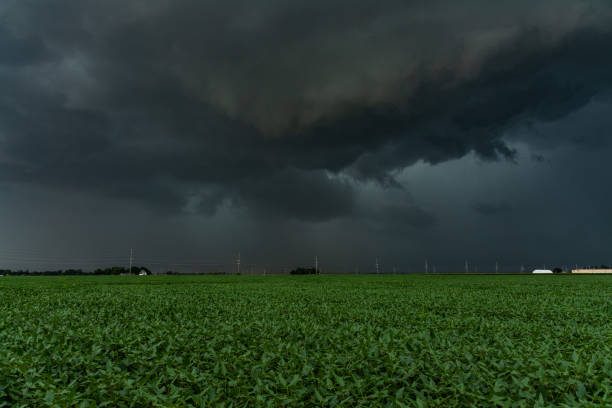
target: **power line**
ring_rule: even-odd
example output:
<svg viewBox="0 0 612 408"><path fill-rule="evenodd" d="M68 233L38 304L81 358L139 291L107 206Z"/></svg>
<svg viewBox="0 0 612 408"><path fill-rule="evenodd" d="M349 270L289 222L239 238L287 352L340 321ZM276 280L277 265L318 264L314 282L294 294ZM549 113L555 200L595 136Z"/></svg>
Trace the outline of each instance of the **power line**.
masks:
<svg viewBox="0 0 612 408"><path fill-rule="evenodd" d="M131 275L132 271L133 254L133 249L130 249L129 267L129 272Z"/></svg>

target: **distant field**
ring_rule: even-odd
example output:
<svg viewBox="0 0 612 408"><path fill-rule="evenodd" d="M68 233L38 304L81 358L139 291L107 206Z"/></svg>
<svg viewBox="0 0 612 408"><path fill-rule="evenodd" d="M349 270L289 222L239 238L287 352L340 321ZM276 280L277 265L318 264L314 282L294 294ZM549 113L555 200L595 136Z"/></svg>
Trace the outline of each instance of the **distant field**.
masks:
<svg viewBox="0 0 612 408"><path fill-rule="evenodd" d="M223 406L420 406L425 407L484 406L612 406L612 276L495 276L372 275L366 276L308 276L0 277L0 406Z"/></svg>

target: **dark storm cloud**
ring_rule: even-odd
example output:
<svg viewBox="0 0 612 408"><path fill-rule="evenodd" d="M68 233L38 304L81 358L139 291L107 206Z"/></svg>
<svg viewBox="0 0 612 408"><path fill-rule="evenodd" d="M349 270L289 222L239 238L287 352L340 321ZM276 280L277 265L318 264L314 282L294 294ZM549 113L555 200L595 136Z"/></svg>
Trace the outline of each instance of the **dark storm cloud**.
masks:
<svg viewBox="0 0 612 408"><path fill-rule="evenodd" d="M404 234L407 228L412 229L420 230L429 228L435 225L437 221L433 215L412 203L404 203L397 204L390 204L382 206L375 211L368 213L363 213L362 216L372 222L374 228L385 233L397 233Z"/></svg>
<svg viewBox="0 0 612 408"><path fill-rule="evenodd" d="M564 117L610 89L612 81L612 7L609 3L556 1L498 3L481 1L383 2L310 1L305 3L226 1L59 1L16 2L0 7L0 87L0 159L1 179L7 182L24 182L139 200L168 211L185 210L212 213L225 199L263 214L319 221L356 213L355 192L361 182L373 179L395 189L394 172L421 160L436 164L474 152L486 160L514 159L515 153L503 137L508 130L534 122L549 121ZM412 203L405 209L391 208L387 216L415 226L431 225L435 218Z"/></svg>
<svg viewBox="0 0 612 408"><path fill-rule="evenodd" d="M257 177L252 180L246 179L236 190L237 199L241 202L245 202L253 209L275 216L286 217L295 216L303 220L318 221L349 214L353 211L353 189L347 182L331 178L325 171L299 171L291 168L262 179Z"/></svg>
<svg viewBox="0 0 612 408"><path fill-rule="evenodd" d="M40 38L34 37L17 38L16 36L4 27L0 25L0 64L12 66L21 65L26 65L38 62L44 59L46 55L46 51L43 42Z"/></svg>
<svg viewBox="0 0 612 408"><path fill-rule="evenodd" d="M611 138L612 118L609 113L610 105L610 98L604 92L602 96L595 98L587 105L569 114L564 121L544 122L536 124L529 124L523 128L518 128L510 138L528 142L532 148L546 151L564 146L571 146L578 150L593 150L605 148L610 145ZM546 155L540 154L534 154L534 161L544 161ZM605 90L606 86L601 88Z"/></svg>
<svg viewBox="0 0 612 408"><path fill-rule="evenodd" d="M478 202L473 205L473 209L478 213L485 216L497 216L506 214L512 211L512 207L508 203L502 202Z"/></svg>

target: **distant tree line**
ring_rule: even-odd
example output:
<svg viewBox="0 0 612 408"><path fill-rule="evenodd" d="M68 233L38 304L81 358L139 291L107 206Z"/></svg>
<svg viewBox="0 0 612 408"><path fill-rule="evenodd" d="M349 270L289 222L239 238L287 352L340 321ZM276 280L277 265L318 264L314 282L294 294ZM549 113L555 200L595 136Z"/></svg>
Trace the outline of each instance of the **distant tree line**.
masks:
<svg viewBox="0 0 612 408"><path fill-rule="evenodd" d="M305 268L299 267L295 269L290 271L290 274L293 275L305 275L318 274L318 271L314 268Z"/></svg>
<svg viewBox="0 0 612 408"><path fill-rule="evenodd" d="M90 275L111 275L130 274L129 268L118 266L105 268L99 268L91 272L86 272L81 269L50 270L42 271L18 270L0 269L0 275L19 276L67 276ZM136 275L143 271L150 275L152 273L148 268L141 266L132 266L131 274Z"/></svg>
<svg viewBox="0 0 612 408"><path fill-rule="evenodd" d="M180 272L169 270L164 273L167 275L231 275L234 273L223 272L225 271L209 272Z"/></svg>
<svg viewBox="0 0 612 408"><path fill-rule="evenodd" d="M112 267L103 269L98 269L94 270L93 275L111 275L130 274L130 269L125 267L119 266ZM131 274L138 274L142 271L146 272L149 276L152 272L147 268L143 266L132 266Z"/></svg>

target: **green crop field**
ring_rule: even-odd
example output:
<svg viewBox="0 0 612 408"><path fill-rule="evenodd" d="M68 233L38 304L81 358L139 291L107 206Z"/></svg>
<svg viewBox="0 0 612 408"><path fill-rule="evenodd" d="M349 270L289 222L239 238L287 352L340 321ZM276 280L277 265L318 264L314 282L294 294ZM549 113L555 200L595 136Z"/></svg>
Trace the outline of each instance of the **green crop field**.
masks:
<svg viewBox="0 0 612 408"><path fill-rule="evenodd" d="M473 406L483 407L612 406L612 276L401 276L318 276L0 277L0 406L110 406L226 406L365 406L434 407Z"/></svg>

